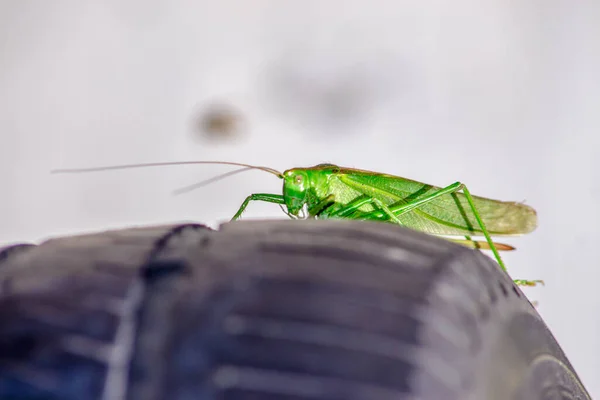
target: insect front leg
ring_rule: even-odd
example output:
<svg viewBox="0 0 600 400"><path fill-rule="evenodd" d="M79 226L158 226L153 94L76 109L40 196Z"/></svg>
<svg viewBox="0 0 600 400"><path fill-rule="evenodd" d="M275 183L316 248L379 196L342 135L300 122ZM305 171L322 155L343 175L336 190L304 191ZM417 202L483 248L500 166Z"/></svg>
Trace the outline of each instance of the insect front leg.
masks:
<svg viewBox="0 0 600 400"><path fill-rule="evenodd" d="M250 202L251 201L260 201L278 204L285 204L284 196L280 195L274 194L256 193L258 194L252 194L247 197L231 220L232 221L239 219L242 214L245 210Z"/></svg>
<svg viewBox="0 0 600 400"><path fill-rule="evenodd" d="M320 216L324 211L326 209L331 206L335 204L335 196L334 194L330 194L324 199L320 201L320 202L308 209L308 214L311 216Z"/></svg>

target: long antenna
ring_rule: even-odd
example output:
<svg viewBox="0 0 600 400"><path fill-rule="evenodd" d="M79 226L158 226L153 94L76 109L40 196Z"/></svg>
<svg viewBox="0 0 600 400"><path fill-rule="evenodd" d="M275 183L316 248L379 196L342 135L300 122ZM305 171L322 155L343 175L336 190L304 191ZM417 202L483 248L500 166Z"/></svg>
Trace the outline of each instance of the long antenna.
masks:
<svg viewBox="0 0 600 400"><path fill-rule="evenodd" d="M175 190L173 193L175 195L183 194L202 187L206 186L210 184L224 179L230 176L235 175L255 168L243 167L242 168L227 172L213 177L200 182L195 183Z"/></svg>
<svg viewBox="0 0 600 400"><path fill-rule="evenodd" d="M234 162L220 161L180 161L178 162L165 162L147 163L133 164L119 165L100 167L69 169L59 169L51 171L51 173L74 173L95 172L112 170L127 169L151 167L164 166L184 165L201 164L226 165L230 165L244 167L250 169L258 169L272 174L282 179L284 174L272 168L261 166L256 166L248 164Z"/></svg>

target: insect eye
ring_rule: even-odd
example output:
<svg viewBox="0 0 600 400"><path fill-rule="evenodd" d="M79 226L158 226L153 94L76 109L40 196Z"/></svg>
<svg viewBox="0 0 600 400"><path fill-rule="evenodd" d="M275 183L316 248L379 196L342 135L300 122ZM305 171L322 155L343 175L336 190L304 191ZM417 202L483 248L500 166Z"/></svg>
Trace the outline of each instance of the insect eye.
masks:
<svg viewBox="0 0 600 400"><path fill-rule="evenodd" d="M297 175L296 174L295 179L296 184L300 184L302 183L304 178L303 177L302 175Z"/></svg>

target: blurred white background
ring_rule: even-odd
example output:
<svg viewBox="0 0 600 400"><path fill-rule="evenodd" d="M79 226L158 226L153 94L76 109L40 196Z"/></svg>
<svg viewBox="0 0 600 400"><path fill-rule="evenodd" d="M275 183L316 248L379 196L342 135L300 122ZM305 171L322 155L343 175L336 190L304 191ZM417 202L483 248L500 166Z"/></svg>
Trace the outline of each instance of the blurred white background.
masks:
<svg viewBox="0 0 600 400"><path fill-rule="evenodd" d="M182 1L1 1L0 6L0 218L0 244L44 239L50 236L120 227L192 220L215 224L230 218L248 193L281 191L281 181L261 172L248 172L185 195L173 196L172 190L231 169L218 166L178 167L71 175L50 175L50 169L142 162L188 160L227 160L254 163L282 169L325 162L395 174L437 185L463 180L476 195L525 202L538 209L540 226L533 234L508 241L519 248L504 257L514 278L545 279L547 286L527 290L593 396L600 397L600 266L598 260L600 185L600 111L600 3L596 1L387 1ZM217 104L239 115L238 127L223 136L206 134L206 114ZM285 217L276 205L251 204L245 218Z"/></svg>

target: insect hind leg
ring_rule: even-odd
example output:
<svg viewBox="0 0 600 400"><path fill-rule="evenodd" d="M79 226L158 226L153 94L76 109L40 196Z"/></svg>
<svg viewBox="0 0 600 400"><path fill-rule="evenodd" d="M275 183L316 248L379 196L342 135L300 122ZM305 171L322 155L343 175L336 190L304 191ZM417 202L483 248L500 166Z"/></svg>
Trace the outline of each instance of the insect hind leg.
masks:
<svg viewBox="0 0 600 400"><path fill-rule="evenodd" d="M472 197L467 187L462 182L456 182L431 194L421 199L415 200L409 203L392 207L392 210L396 216L398 216L411 211L418 207L430 202L441 196L458 192L462 190L463 193L479 227L492 251L498 263L505 272L506 270L505 265L500 256L496 247L493 242L489 233L475 205Z"/></svg>
<svg viewBox="0 0 600 400"><path fill-rule="evenodd" d="M412 201L408 203L396 205L392 205L390 209L396 217L413 210L420 206L430 202L441 196L450 194L462 191L475 219L489 246L496 260L504 272L507 271L505 264L500 256L496 247L492 240L490 235L474 203L474 201L467 187L462 182L456 182L452 184L420 199ZM514 281L517 285L526 286L534 286L538 283L543 283L543 281L515 280Z"/></svg>

